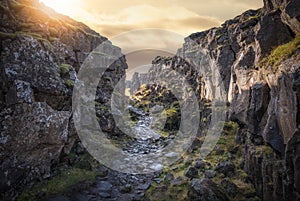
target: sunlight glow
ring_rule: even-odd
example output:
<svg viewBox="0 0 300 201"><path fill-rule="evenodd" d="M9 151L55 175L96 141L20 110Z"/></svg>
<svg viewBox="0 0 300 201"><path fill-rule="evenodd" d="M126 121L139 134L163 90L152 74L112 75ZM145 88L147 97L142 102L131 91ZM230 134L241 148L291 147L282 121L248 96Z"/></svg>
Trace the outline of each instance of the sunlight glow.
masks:
<svg viewBox="0 0 300 201"><path fill-rule="evenodd" d="M80 12L80 0L41 0L39 1L43 3L47 6L50 7L56 11L62 14L67 15L71 17L77 17L77 16Z"/></svg>

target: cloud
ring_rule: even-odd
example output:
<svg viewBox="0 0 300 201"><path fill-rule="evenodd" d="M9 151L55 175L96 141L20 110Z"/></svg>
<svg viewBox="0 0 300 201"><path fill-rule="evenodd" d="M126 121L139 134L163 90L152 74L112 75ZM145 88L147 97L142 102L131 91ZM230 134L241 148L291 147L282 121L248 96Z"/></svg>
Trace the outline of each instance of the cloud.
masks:
<svg viewBox="0 0 300 201"><path fill-rule="evenodd" d="M205 15L215 17L223 21L233 18L238 15L247 10L252 9L257 9L263 6L262 0L211 0L208 2L205 0L193 0L185 1L173 0L179 4L177 5L183 6L187 9L200 15Z"/></svg>
<svg viewBox="0 0 300 201"><path fill-rule="evenodd" d="M204 17L198 16L200 17L190 17L182 19L177 20L173 19L164 18L151 21L137 22L133 24L129 23L102 24L98 23L93 25L94 28L98 30L102 34L112 37L131 30L149 28L154 28L161 29L172 30L186 36L187 34L192 33L198 31L209 29L209 28L219 26L221 23L221 21L208 17Z"/></svg>
<svg viewBox="0 0 300 201"><path fill-rule="evenodd" d="M199 31L220 25L224 21L242 13L244 11L251 8L258 8L262 6L262 0L209 0L191 0L187 1L177 0L167 0L163 1L151 0L113 0L109 1L105 0L75 0L74 4L64 11L67 14L74 18L87 24L102 34L108 37L111 37L130 30L145 28L159 28L173 30L186 36L191 34L193 32ZM55 5L70 4L69 0L43 0ZM66 6L61 7L65 8Z"/></svg>
<svg viewBox="0 0 300 201"><path fill-rule="evenodd" d="M221 21L216 18L208 16L201 16L182 7L174 6L162 9L147 5L139 5L126 8L122 10L117 14L113 16L104 15L100 15L96 18L101 19L96 22L93 25L99 32L110 37L115 36L124 32L136 29L150 28L154 28L172 30L181 34L187 35L193 32L203 30L212 27L221 25Z"/></svg>
<svg viewBox="0 0 300 201"><path fill-rule="evenodd" d="M153 28L168 30L175 32L183 36L187 36L192 33L202 31L210 28L219 26L224 21L242 13L245 10L258 8L262 6L262 0L202 0L191 0L187 1L177 0L167 0L163 1L153 0L113 0L109 1L105 0L76 0L76 5L72 5L66 14L75 19L85 23L102 35L112 39L122 33L138 29ZM141 43L141 47L144 44L157 42L150 33L148 36L143 35L142 37L136 36ZM118 43L122 49L131 46L133 42L136 43L133 37ZM164 45L172 48L176 43L172 43L168 37L161 36ZM61 3L71 0L54 0ZM177 39L175 40L182 41Z"/></svg>

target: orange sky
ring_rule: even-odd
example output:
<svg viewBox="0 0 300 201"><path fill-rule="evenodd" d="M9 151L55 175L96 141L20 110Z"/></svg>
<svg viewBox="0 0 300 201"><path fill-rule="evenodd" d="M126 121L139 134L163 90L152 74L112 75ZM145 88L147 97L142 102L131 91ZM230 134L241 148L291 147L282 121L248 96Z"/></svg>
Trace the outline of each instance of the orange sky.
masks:
<svg viewBox="0 0 300 201"><path fill-rule="evenodd" d="M218 26L226 20L234 17L249 9L254 9L262 7L262 0L185 0L142 0L86 0L40 0L57 11L67 15L77 20L84 22L101 34L109 38L130 30L145 28L160 28L174 31L185 36L195 32Z"/></svg>

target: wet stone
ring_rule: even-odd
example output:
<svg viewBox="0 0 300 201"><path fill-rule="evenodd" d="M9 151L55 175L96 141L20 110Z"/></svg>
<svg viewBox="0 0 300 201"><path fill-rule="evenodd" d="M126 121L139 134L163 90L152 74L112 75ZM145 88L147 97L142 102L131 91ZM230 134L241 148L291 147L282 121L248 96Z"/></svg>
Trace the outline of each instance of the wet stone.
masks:
<svg viewBox="0 0 300 201"><path fill-rule="evenodd" d="M197 178L198 176L198 171L195 167L191 166L189 166L185 172L184 175L189 178Z"/></svg>
<svg viewBox="0 0 300 201"><path fill-rule="evenodd" d="M216 172L212 170L208 170L206 171L205 172L205 177L210 179L214 177L215 177L216 173Z"/></svg>
<svg viewBox="0 0 300 201"><path fill-rule="evenodd" d="M112 196L108 193L104 192L100 192L99 195L100 197L105 198L109 198Z"/></svg>
<svg viewBox="0 0 300 201"><path fill-rule="evenodd" d="M108 191L112 189L112 184L108 182L104 181L100 181L102 182L99 182L98 186L97 186L100 191Z"/></svg>
<svg viewBox="0 0 300 201"><path fill-rule="evenodd" d="M170 173L167 173L164 179L166 180L164 181L170 181L174 179L174 175Z"/></svg>

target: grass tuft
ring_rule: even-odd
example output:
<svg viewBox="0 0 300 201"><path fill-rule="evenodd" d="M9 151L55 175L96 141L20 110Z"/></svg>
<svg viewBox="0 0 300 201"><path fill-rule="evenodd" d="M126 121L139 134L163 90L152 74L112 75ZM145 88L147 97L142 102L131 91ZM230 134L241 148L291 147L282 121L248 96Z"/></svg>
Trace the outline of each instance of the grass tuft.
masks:
<svg viewBox="0 0 300 201"><path fill-rule="evenodd" d="M261 67L266 68L270 66L274 67L271 69L276 70L277 70L277 68L280 64L283 61L292 57L300 48L300 35L298 35L291 41L290 42L283 45L281 45L274 49L269 56L263 59L261 63Z"/></svg>
<svg viewBox="0 0 300 201"><path fill-rule="evenodd" d="M69 73L72 67L71 65L67 64L61 64L60 67L61 73L64 74Z"/></svg>
<svg viewBox="0 0 300 201"><path fill-rule="evenodd" d="M14 33L10 33L0 32L0 39L15 39L17 35Z"/></svg>
<svg viewBox="0 0 300 201"><path fill-rule="evenodd" d="M70 88L72 88L74 85L74 81L72 80L67 79L66 81L65 79L65 84Z"/></svg>
<svg viewBox="0 0 300 201"><path fill-rule="evenodd" d="M74 185L80 183L78 182L87 181L94 182L97 175L97 173L93 171L91 171L80 169L75 168L70 170L69 170L58 175L49 180L47 183L36 186L29 190L22 193L20 197L19 196L18 201L37 200L38 200L38 196L40 193L44 193L47 197L65 192L67 189Z"/></svg>

